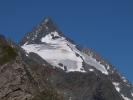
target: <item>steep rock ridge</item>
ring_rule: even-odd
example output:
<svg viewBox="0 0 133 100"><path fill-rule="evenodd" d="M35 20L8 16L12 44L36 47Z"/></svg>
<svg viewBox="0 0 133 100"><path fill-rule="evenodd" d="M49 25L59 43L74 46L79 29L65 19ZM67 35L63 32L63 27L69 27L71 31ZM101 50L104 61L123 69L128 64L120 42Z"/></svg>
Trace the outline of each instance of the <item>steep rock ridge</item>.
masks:
<svg viewBox="0 0 133 100"><path fill-rule="evenodd" d="M0 36L0 100L16 100L14 99L26 100L27 97L32 96L23 91L24 87L23 85L27 83L21 84L21 77L23 77L23 79L25 79L24 77L27 77L23 75L25 74L25 73L23 68L21 64L17 63L18 59L18 53L16 49L11 45L10 44L5 38L4 36Z"/></svg>
<svg viewBox="0 0 133 100"><path fill-rule="evenodd" d="M132 95L131 95L133 90L133 86L121 73L116 70L115 66L114 66L103 58L98 54L94 51L90 49L86 48L82 48L84 49L82 51L89 55L92 55L96 60L101 62L104 66L106 66L107 69L109 73L108 77L111 81L115 88L118 93L120 93L120 94L123 98L125 100L132 100ZM127 98L128 97L130 98Z"/></svg>
<svg viewBox="0 0 133 100"><path fill-rule="evenodd" d="M45 64L42 65L38 63L41 63L39 62L35 62L35 60L27 57L25 56L25 52L18 46L13 45L9 45L8 41L4 40L6 39L2 37L2 39L0 36L0 39L2 47L8 45L12 50L16 51L17 55L9 60L5 62L0 65L0 100L63 100L56 90L54 89L48 84L47 80L48 74L50 77L50 73L52 73L52 68L51 70L49 64L42 62ZM8 53L7 51L3 50L2 49L1 54L4 52ZM6 56L7 55L3 55L2 57ZM48 69L46 66L48 66L49 66ZM36 57L34 56L36 59L37 57L36 55ZM1 58L0 60L1 62ZM36 67L37 65L37 69ZM41 74L38 74L39 73Z"/></svg>
<svg viewBox="0 0 133 100"><path fill-rule="evenodd" d="M17 55L17 51L14 49L13 48L11 44L10 46L10 43L6 41L4 36L0 35L0 65L1 65L7 62L12 60L13 58L14 60Z"/></svg>
<svg viewBox="0 0 133 100"><path fill-rule="evenodd" d="M48 18L44 18L44 20L40 23L42 24L40 24L36 27L34 28L32 32L27 33L20 43L21 45L27 42L27 43L31 44L32 42L32 44L37 43L41 43L41 38L50 33L51 32L58 31L59 33L59 31L55 24L50 17L46 17ZM61 31L60 34L61 36Z"/></svg>

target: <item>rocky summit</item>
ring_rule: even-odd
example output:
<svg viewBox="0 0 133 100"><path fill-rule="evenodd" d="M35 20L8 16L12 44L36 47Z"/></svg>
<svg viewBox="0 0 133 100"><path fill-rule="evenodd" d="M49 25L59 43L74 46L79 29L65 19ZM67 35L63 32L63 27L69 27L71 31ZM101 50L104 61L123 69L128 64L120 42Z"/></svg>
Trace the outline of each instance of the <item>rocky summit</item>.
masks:
<svg viewBox="0 0 133 100"><path fill-rule="evenodd" d="M88 48L83 48L82 46L78 45L72 40L63 33L58 28L51 18L46 18L35 28L34 28L32 32L26 33L24 37L19 44L14 43L6 39L4 36L0 35L0 100L133 100L133 86L121 73L116 70L115 66L114 66L108 62L96 52Z"/></svg>

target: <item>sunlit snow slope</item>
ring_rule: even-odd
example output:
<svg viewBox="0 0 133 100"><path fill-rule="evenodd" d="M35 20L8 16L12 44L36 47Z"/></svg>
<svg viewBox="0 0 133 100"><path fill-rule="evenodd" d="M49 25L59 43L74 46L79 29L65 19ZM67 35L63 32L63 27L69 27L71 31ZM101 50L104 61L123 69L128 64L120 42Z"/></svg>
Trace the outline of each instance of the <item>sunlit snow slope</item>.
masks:
<svg viewBox="0 0 133 100"><path fill-rule="evenodd" d="M77 46L68 41L65 37L61 36L60 36L58 32L54 31L41 38L41 43L37 44L28 44L27 42L21 47L28 53L33 52L37 54L45 60L55 67L61 68L63 70L67 72L76 71L82 72L86 72L83 66L83 62L87 63L87 64L92 66L103 73L107 75L108 73L108 72L104 66L97 61L92 57L85 54L79 51L76 47Z"/></svg>

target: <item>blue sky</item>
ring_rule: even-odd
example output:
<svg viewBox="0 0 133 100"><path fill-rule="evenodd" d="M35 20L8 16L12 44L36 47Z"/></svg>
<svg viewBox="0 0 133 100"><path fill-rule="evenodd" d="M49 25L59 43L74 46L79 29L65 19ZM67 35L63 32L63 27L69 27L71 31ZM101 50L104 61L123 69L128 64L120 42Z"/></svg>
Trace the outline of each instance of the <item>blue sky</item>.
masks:
<svg viewBox="0 0 133 100"><path fill-rule="evenodd" d="M48 16L52 17L59 27L67 36L71 37L74 41L83 46L87 47L92 48L95 50L114 65L116 66L118 70L122 72L133 84L133 27L133 0L0 0L0 33L5 35L9 38L14 39L12 40L19 41L24 35L24 34L32 30L32 28L38 24L44 17Z"/></svg>

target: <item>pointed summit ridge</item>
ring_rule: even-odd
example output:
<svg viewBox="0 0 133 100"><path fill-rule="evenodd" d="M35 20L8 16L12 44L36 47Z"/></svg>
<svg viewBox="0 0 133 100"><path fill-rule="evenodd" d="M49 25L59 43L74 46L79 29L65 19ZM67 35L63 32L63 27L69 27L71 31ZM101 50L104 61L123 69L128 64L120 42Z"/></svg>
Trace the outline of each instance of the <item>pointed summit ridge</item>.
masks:
<svg viewBox="0 0 133 100"><path fill-rule="evenodd" d="M38 26L43 28L50 32L57 31L58 30L57 26L54 22L51 17L45 17L42 21L40 25Z"/></svg>
<svg viewBox="0 0 133 100"><path fill-rule="evenodd" d="M45 17L42 22L45 24L48 24L46 23L52 22L53 24L53 21L51 17Z"/></svg>
<svg viewBox="0 0 133 100"><path fill-rule="evenodd" d="M66 87L63 91L63 93L73 93L72 97L76 97L71 99L74 100L104 100L133 100L132 93L133 89L131 84L114 68L114 66L109 63L99 55L93 51L89 49L85 49L81 47L80 50L77 46L77 44L72 42L56 28L56 26L49 16L48 18L46 17L37 27L34 31L26 35L26 40L21 46L22 48L25 52L27 57L35 59L38 62L46 67L52 68L52 71L55 70L59 73L64 73L55 75L55 72L54 74L51 82L54 86L58 86L59 90L63 87L63 90L65 86ZM51 75L50 74L50 78L46 78L47 80L51 79ZM84 91L86 92L81 95L80 97L80 94ZM95 89L91 92L90 89ZM46 62L50 65L45 64ZM58 85L60 83L61 87ZM70 88L70 92L68 91ZM74 94L78 94L78 96L76 95ZM64 100L68 100L68 97L67 99ZM71 84L72 82L73 86Z"/></svg>
<svg viewBox="0 0 133 100"><path fill-rule="evenodd" d="M44 37L49 34L53 32L53 33L57 33L56 32L60 35L63 33L61 32L60 32L56 25L53 21L52 18L48 17L45 17L41 22L41 23L34 28L32 32L27 33L21 42L20 45L22 45L26 43L41 43L41 38Z"/></svg>

